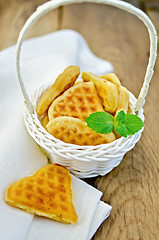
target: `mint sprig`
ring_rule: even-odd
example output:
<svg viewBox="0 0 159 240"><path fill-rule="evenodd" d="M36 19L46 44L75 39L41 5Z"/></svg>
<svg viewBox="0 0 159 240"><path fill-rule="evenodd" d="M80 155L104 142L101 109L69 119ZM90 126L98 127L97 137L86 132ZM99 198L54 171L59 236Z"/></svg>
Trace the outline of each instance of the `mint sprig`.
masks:
<svg viewBox="0 0 159 240"><path fill-rule="evenodd" d="M126 122L126 118L125 114L126 115L124 111L120 111L117 115L114 121L114 126L115 130L120 136L127 137L127 133Z"/></svg>
<svg viewBox="0 0 159 240"><path fill-rule="evenodd" d="M89 117L86 118L86 122L88 126L89 127L93 130L97 132L98 133L103 133L101 134L106 133L104 134L111 133L114 129L114 117L110 114L106 112L96 112L91 114L90 113Z"/></svg>
<svg viewBox="0 0 159 240"><path fill-rule="evenodd" d="M114 118L112 115L106 112L98 112L90 114L89 117L86 118L86 122L88 126L89 127L93 130L97 132L97 133L106 134L111 133L114 129L120 136L127 137L128 135L132 135L139 131L144 125L143 121L136 115L132 114L125 113L124 111L120 111L117 115L115 119Z"/></svg>

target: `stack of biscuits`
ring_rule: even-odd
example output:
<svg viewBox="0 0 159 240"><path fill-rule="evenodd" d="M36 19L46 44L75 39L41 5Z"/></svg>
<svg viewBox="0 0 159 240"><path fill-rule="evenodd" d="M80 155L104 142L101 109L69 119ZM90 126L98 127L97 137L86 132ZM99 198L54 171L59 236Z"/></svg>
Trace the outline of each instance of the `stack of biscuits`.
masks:
<svg viewBox="0 0 159 240"><path fill-rule="evenodd" d="M46 90L41 96L38 101L36 110L43 127L56 138L68 143L79 145L95 145L109 143L113 141L119 136L114 132L107 134L103 134L97 133L88 127L85 120L91 113L100 112L107 112L115 116L116 116L118 112L122 110L127 114L129 103L129 91L121 85L120 81L114 73L105 74L107 75L98 76L90 72L82 72L82 79L78 79L80 72L80 68L77 66L69 66L57 78L51 87Z"/></svg>

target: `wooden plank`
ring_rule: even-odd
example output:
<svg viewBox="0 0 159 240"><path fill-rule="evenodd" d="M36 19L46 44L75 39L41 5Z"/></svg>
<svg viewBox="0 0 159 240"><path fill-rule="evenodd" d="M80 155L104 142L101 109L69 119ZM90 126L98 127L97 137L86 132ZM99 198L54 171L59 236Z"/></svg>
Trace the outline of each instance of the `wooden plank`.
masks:
<svg viewBox="0 0 159 240"><path fill-rule="evenodd" d="M158 123L159 119L158 112L158 97L157 78L158 70L156 67L156 72L152 80L152 83L146 100L145 109L145 117L146 115L145 130L141 139L132 151L128 152L118 167L104 177L99 177L96 179L95 186L104 193L102 199L112 205L113 209L111 215L101 226L95 235L93 239L98 240L103 240L107 239L112 240L120 239L125 240L142 239L146 240L153 239L158 239L159 231L159 215L158 204L159 198L158 193L159 187L159 165L158 158L159 154L158 145L159 140L158 133L159 127ZM93 52L97 55L112 62L116 73L122 81L123 85L127 86L137 97L143 81L149 54L149 40L147 31L144 25L135 17L129 14L115 8L101 5L91 4L83 4L79 5L75 4L63 8L62 28L71 28L81 33L85 38Z"/></svg>
<svg viewBox="0 0 159 240"><path fill-rule="evenodd" d="M159 35L159 7L158 5L158 10L155 10L147 9L147 13L151 19L152 21L155 25L156 29L158 33L158 37ZM159 3L158 4L159 6Z"/></svg>
<svg viewBox="0 0 159 240"><path fill-rule="evenodd" d="M0 40L0 50L1 50L12 45L16 43L19 33L25 22L32 13L36 10L37 6L47 1L43 0L30 1L20 0L15 0L13 1L9 0L5 2L5 0L1 0L0 7L1 5L0 12L0 29L1 33ZM56 31L58 27L58 9L56 9L47 14L38 21L32 28L27 37L30 38L43 35L53 31Z"/></svg>

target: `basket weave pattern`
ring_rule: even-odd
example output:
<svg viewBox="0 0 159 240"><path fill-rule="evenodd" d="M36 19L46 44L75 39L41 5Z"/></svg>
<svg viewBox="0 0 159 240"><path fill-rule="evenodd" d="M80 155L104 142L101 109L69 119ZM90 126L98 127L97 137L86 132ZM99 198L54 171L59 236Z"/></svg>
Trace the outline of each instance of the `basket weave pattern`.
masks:
<svg viewBox="0 0 159 240"><path fill-rule="evenodd" d="M138 132L137 133L126 138L122 137L110 143L93 146L80 146L72 144L66 143L56 138L47 132L42 126L38 117L36 113L36 104L38 99L41 95L46 89L46 87L42 87L36 91L32 102L34 110L34 114L30 114L27 107L25 109L25 124L29 133L45 152L51 161L55 162L67 167L74 174L79 177L92 177L98 175L104 175L112 170L116 166L120 163L125 153L131 150L139 140L141 136L143 129ZM135 108L137 100L130 92L130 104L131 110ZM143 108L138 112L138 116L144 121Z"/></svg>

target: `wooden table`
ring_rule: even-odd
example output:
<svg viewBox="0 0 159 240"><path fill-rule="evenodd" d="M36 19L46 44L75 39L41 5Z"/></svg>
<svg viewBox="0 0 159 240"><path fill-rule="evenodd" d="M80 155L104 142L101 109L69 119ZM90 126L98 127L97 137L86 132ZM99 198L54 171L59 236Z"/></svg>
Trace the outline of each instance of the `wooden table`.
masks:
<svg viewBox="0 0 159 240"><path fill-rule="evenodd" d="M110 216L101 226L98 230L93 239L96 240L103 240L107 239L112 240L120 239L125 240L127 239L136 240L140 239L147 240L159 239L159 145L158 147L159 139L159 105L158 94L159 86L158 82L159 68L156 67L159 63L159 59L157 59L155 71L149 90L144 108L146 121L145 122L145 129L140 140L137 144L134 149L127 153L120 165L111 172L105 176L87 180L97 188L103 192L102 200L112 205L113 209ZM93 52L100 57L111 61L115 68L115 72L119 77L123 85L133 92L137 98L143 81L149 54L149 40L147 31L145 27L136 17L115 8L96 4L83 4L77 5L75 4L57 9L48 14L40 20L33 28L28 37L37 36L61 29L71 28L81 33L85 38ZM44 0L25 1L26 0L0 0L0 48L1 50L15 43L20 30L26 20L36 8L38 4L44 3Z"/></svg>

